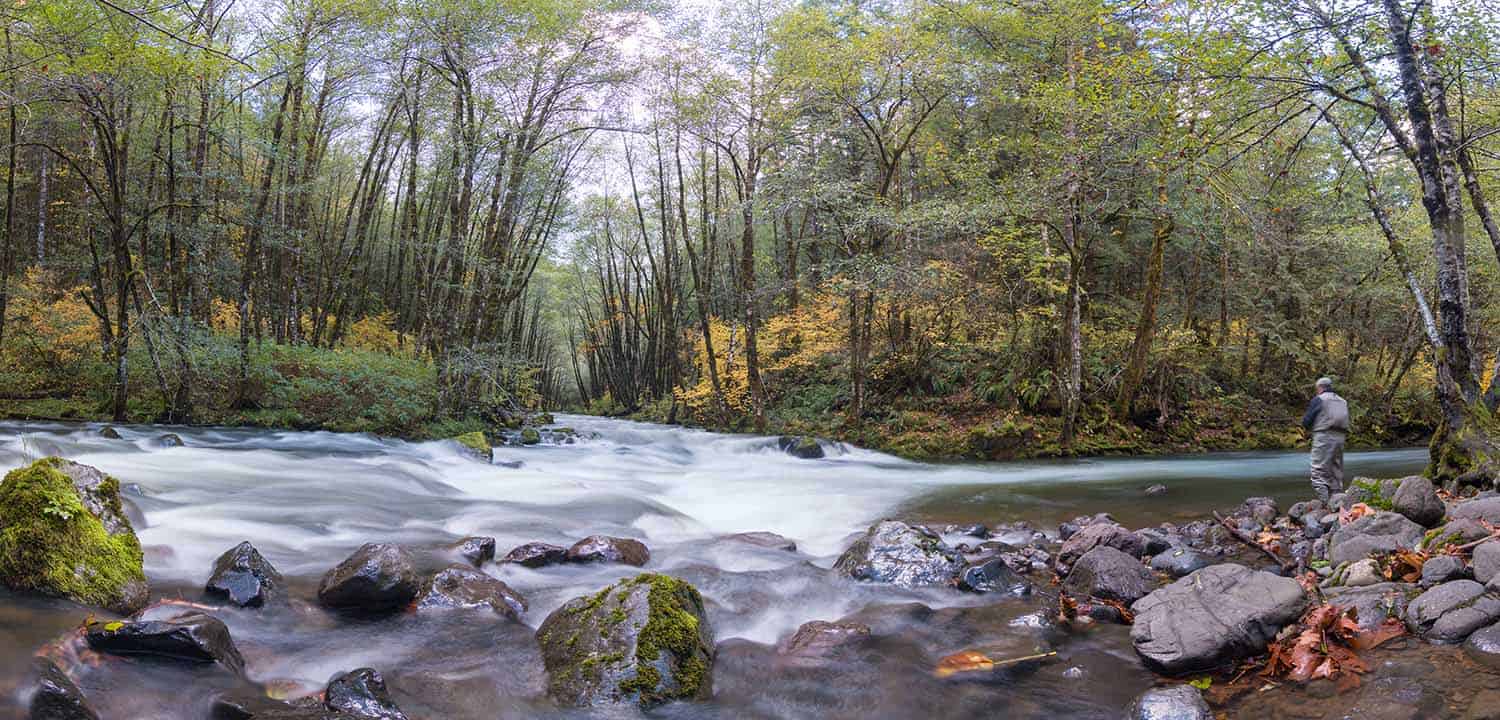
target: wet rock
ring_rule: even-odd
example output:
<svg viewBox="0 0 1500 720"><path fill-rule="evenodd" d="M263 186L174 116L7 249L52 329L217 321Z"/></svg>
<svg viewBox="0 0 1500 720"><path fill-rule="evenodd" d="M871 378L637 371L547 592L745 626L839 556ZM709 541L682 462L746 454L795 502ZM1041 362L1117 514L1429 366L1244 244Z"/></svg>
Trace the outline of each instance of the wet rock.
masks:
<svg viewBox="0 0 1500 720"><path fill-rule="evenodd" d="M1320 500L1314 499L1313 500L1301 501L1294 504L1289 508L1288 513L1290 517L1300 518L1305 516L1310 513L1317 513L1320 517L1328 512L1328 506Z"/></svg>
<svg viewBox="0 0 1500 720"><path fill-rule="evenodd" d="M1138 558L1145 554L1145 543L1140 537L1119 525L1102 523L1096 523L1084 527L1066 541L1057 555L1056 560L1060 566L1070 566L1086 553L1098 546L1108 546Z"/></svg>
<svg viewBox="0 0 1500 720"><path fill-rule="evenodd" d="M649 548L638 540L598 535L593 535L578 541L566 551L566 558L568 562L582 563L599 562L624 564L638 567L643 566L650 560Z"/></svg>
<svg viewBox="0 0 1500 720"><path fill-rule="evenodd" d="M770 532L759 531L733 534L725 537L727 539L766 548L794 552L798 549L795 542L783 536Z"/></svg>
<svg viewBox="0 0 1500 720"><path fill-rule="evenodd" d="M267 603L281 598L285 579L247 540L227 551L217 559L204 591L211 597L242 607L262 607Z"/></svg>
<svg viewBox="0 0 1500 720"><path fill-rule="evenodd" d="M117 429L112 426L106 425L99 430L98 434L105 439L117 440L121 439L121 436Z"/></svg>
<svg viewBox="0 0 1500 720"><path fill-rule="evenodd" d="M1112 547L1100 546L1083 555L1074 565L1062 585L1067 591L1076 595L1094 597L1107 600L1117 600L1129 605L1152 591L1153 583L1151 573L1134 557Z"/></svg>
<svg viewBox="0 0 1500 720"><path fill-rule="evenodd" d="M1363 684L1356 700L1343 717L1362 720L1424 720L1435 717L1442 704L1442 697L1424 686L1419 680L1407 677L1385 677Z"/></svg>
<svg viewBox="0 0 1500 720"><path fill-rule="evenodd" d="M1188 684L1163 687L1153 687L1135 698L1125 716L1127 720L1213 720L1213 714L1197 689Z"/></svg>
<svg viewBox="0 0 1500 720"><path fill-rule="evenodd" d="M777 441L778 449L794 457L802 459L822 459L825 455L825 451L815 438L808 436L780 436Z"/></svg>
<svg viewBox="0 0 1500 720"><path fill-rule="evenodd" d="M573 599L548 616L536 633L548 675L548 695L563 706L589 706L628 703L647 708L675 699L705 699L711 695L715 640L699 593L692 585L673 577L647 573L622 581L593 595Z"/></svg>
<svg viewBox="0 0 1500 720"><path fill-rule="evenodd" d="M238 676L243 673L244 661L223 622L209 615L193 612L172 619L98 623L87 626L86 639L90 648L101 653L168 658L200 663L217 663Z"/></svg>
<svg viewBox="0 0 1500 720"><path fill-rule="evenodd" d="M181 437L174 433L165 433L154 439L153 444L158 447L163 448L168 448L183 447L185 444Z"/></svg>
<svg viewBox="0 0 1500 720"><path fill-rule="evenodd" d="M1361 587L1337 587L1324 590L1324 596L1329 603L1343 607L1352 607L1356 609L1356 617L1360 627L1367 630L1376 628L1390 618L1403 619L1406 615L1410 598L1419 592L1415 585L1388 582Z"/></svg>
<svg viewBox="0 0 1500 720"><path fill-rule="evenodd" d="M521 430L520 437L520 441L522 445L529 446L538 445L541 441L541 437L539 432L536 428L530 427L525 427Z"/></svg>
<svg viewBox="0 0 1500 720"><path fill-rule="evenodd" d="M1344 574L1342 585L1350 587L1359 587L1380 584L1383 580L1379 567L1375 560L1367 558L1350 564Z"/></svg>
<svg viewBox="0 0 1500 720"><path fill-rule="evenodd" d="M1477 662L1492 669L1500 670L1500 624L1495 624L1478 630L1471 634L1465 642L1463 647L1466 654Z"/></svg>
<svg viewBox="0 0 1500 720"><path fill-rule="evenodd" d="M1329 499L1327 505L1331 512L1337 513L1350 508L1354 501L1349 497L1348 493L1333 493Z"/></svg>
<svg viewBox="0 0 1500 720"><path fill-rule="evenodd" d="M1488 591L1480 583L1470 580L1458 580L1439 585L1423 593L1410 603L1406 617L1408 627L1414 633L1436 642L1453 644L1460 642L1476 629L1500 620L1500 594Z"/></svg>
<svg viewBox="0 0 1500 720"><path fill-rule="evenodd" d="M501 563L512 563L531 568L539 568L544 566L562 563L567 559L567 549L560 546L538 542L534 542L519 546L511 550L502 558Z"/></svg>
<svg viewBox="0 0 1500 720"><path fill-rule="evenodd" d="M146 604L148 593L141 547L123 509L118 481L94 468L51 456L9 472L0 488L0 582L14 590L68 598L79 603L107 608L121 614L131 614Z"/></svg>
<svg viewBox="0 0 1500 720"><path fill-rule="evenodd" d="M1468 568L1460 557L1449 555L1440 555L1429 558L1423 565L1421 580L1421 584L1425 586L1432 586L1455 580L1466 579L1470 574Z"/></svg>
<svg viewBox="0 0 1500 720"><path fill-rule="evenodd" d="M1209 669L1260 653L1281 628L1300 617L1309 601L1298 581L1234 564L1220 564L1199 570L1145 596L1131 607L1136 616L1131 635L1134 647L1147 666L1168 676Z"/></svg>
<svg viewBox="0 0 1500 720"><path fill-rule="evenodd" d="M1274 499L1267 497L1253 497L1245 500L1240 507L1235 511L1234 515L1244 515L1250 517L1262 526L1268 526L1274 523L1279 513L1279 509Z"/></svg>
<svg viewBox="0 0 1500 720"><path fill-rule="evenodd" d="M1166 551L1175 545L1174 538L1167 533L1153 528L1148 528L1136 531L1136 535L1141 539L1143 547L1143 555L1156 555Z"/></svg>
<svg viewBox="0 0 1500 720"><path fill-rule="evenodd" d="M318 591L319 600L325 607L373 612L386 612L398 610L411 602L420 590L420 582L411 553L404 548L395 544L370 543L362 546L348 558L323 576Z"/></svg>
<svg viewBox="0 0 1500 720"><path fill-rule="evenodd" d="M842 659L852 651L867 646L871 637L871 629L866 625L855 622L830 622L818 620L802 624L793 635L778 645L777 651L780 655L805 661L828 661Z"/></svg>
<svg viewBox="0 0 1500 720"><path fill-rule="evenodd" d="M29 715L30 720L99 720L99 716L88 703L80 690L53 662L38 657L34 662L34 672L36 676L36 686L30 700Z"/></svg>
<svg viewBox="0 0 1500 720"><path fill-rule="evenodd" d="M493 461L493 449L490 442L482 431L474 431L450 438L451 442L455 444L460 451L473 458L488 463Z"/></svg>
<svg viewBox="0 0 1500 720"><path fill-rule="evenodd" d="M1322 515L1315 511L1302 515L1299 519L1303 527L1305 536L1312 539L1320 537L1327 531L1328 526L1322 522Z"/></svg>
<svg viewBox="0 0 1500 720"><path fill-rule="evenodd" d="M1392 505L1394 510L1416 523L1425 527L1432 527L1441 523L1446 513L1446 507L1430 480L1421 476L1413 475L1400 480L1392 496Z"/></svg>
<svg viewBox="0 0 1500 720"><path fill-rule="evenodd" d="M1472 566L1475 579L1482 583L1489 583L1500 574L1500 541L1489 541L1477 545L1472 552Z"/></svg>
<svg viewBox="0 0 1500 720"><path fill-rule="evenodd" d="M1179 548L1167 550L1152 557L1150 564L1151 569L1168 574L1175 578L1183 577L1196 571L1214 564L1214 560L1202 552L1189 548Z"/></svg>
<svg viewBox="0 0 1500 720"><path fill-rule="evenodd" d="M960 571L957 584L960 589L983 593L995 592L1012 595L1025 595L1031 591L1030 584L1012 569L1005 559L997 557L984 562L968 565Z"/></svg>
<svg viewBox="0 0 1500 720"><path fill-rule="evenodd" d="M448 548L465 561L477 568L494 559L496 550L496 541L493 537L473 536L463 538Z"/></svg>
<svg viewBox="0 0 1500 720"><path fill-rule="evenodd" d="M937 535L926 528L895 521L882 521L874 525L839 558L832 568L839 574L857 580L910 587L951 584L963 565L956 552L941 543Z"/></svg>
<svg viewBox="0 0 1500 720"><path fill-rule="evenodd" d="M269 698L263 693L246 689L222 694L213 699L209 716L210 720L355 720L355 716L328 709L313 698L304 698L290 703Z"/></svg>
<svg viewBox="0 0 1500 720"><path fill-rule="evenodd" d="M1467 712L1462 716L1462 720L1500 720L1500 691L1492 689L1485 689L1478 692L1470 702Z"/></svg>
<svg viewBox="0 0 1500 720"><path fill-rule="evenodd" d="M1359 518L1335 531L1330 538L1329 559L1334 565L1361 560L1371 555L1389 553L1397 550L1415 548L1423 536L1422 527L1403 516L1393 512L1377 512Z"/></svg>
<svg viewBox="0 0 1500 720"><path fill-rule="evenodd" d="M1147 497L1159 497L1167 494L1168 490L1167 486L1160 484L1153 484L1144 489L1143 494Z"/></svg>
<svg viewBox="0 0 1500 720"><path fill-rule="evenodd" d="M1486 522L1492 525L1500 525L1500 495L1478 498L1460 503L1453 507L1449 513L1450 520L1473 520Z"/></svg>
<svg viewBox="0 0 1500 720"><path fill-rule="evenodd" d="M407 720L406 716L391 699L382 676L375 669L361 668L335 676L330 681L325 692L325 704L329 709L342 712L352 717L373 720Z"/></svg>
<svg viewBox="0 0 1500 720"><path fill-rule="evenodd" d="M516 621L527 608L525 599L503 582L475 568L459 564L454 564L437 572L429 582L417 599L417 610L470 609L489 608L499 615Z"/></svg>

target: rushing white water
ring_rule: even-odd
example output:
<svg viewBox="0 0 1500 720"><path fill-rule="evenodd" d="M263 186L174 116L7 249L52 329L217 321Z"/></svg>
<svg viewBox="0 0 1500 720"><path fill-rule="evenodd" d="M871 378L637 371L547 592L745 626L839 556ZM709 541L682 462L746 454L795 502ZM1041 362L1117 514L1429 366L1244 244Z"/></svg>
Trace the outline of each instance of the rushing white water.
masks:
<svg viewBox="0 0 1500 720"><path fill-rule="evenodd" d="M248 539L308 597L317 577L362 543L380 541L434 548L467 535L495 536L499 553L533 540L566 546L591 533L641 538L652 550L650 569L678 574L697 584L709 601L717 636L773 644L810 619L835 619L881 602L919 601L931 607L977 606L989 600L948 590L900 591L834 582L825 570L855 534L879 518L893 515L968 522L1026 518L1040 524L1099 510L1147 516L1234 503L1248 494L1302 494L1305 457L1296 453L1248 453L1171 458L933 466L827 442L825 459L802 461L777 450L774 438L729 435L581 416L559 416L557 422L580 432L576 444L494 448L494 464L479 463L449 442L412 443L347 434L125 426L118 441L99 436L99 426L0 423L0 471L51 454L95 466L119 478L146 519L138 534L147 551L146 572L154 588L187 593L203 584L217 555ZM419 665L422 649L405 636L336 629L305 645L280 639L285 632L232 614L227 620L242 646L265 648L249 665L257 680L289 678L314 686L335 671L364 664ZM506 565L486 568L532 601L524 622L534 628L557 605L638 571L622 566L564 566L532 570ZM1423 452L1403 450L1350 455L1352 470L1395 474L1420 468ZM797 542L798 554L723 540L730 533L772 531ZM1173 489L1169 505L1147 505L1138 488L1163 482ZM156 439L168 430L182 436L185 447L162 447ZM28 633L0 623L0 630L25 639Z"/></svg>

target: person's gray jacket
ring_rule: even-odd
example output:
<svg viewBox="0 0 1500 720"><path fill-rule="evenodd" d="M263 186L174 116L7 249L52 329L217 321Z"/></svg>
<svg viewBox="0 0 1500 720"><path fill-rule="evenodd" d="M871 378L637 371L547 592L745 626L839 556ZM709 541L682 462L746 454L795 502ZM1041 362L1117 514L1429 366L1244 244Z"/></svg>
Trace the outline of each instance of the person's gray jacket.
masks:
<svg viewBox="0 0 1500 720"><path fill-rule="evenodd" d="M1303 427L1313 433L1332 431L1347 433L1349 428L1349 415L1347 401L1332 391L1326 391L1312 398L1302 420Z"/></svg>

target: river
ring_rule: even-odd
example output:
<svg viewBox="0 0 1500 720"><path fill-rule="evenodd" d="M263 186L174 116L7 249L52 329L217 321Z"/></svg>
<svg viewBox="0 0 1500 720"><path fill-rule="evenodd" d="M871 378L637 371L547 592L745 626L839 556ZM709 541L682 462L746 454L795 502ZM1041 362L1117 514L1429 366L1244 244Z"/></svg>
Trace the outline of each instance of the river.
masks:
<svg viewBox="0 0 1500 720"><path fill-rule="evenodd" d="M826 571L854 535L882 516L941 524L1026 520L1041 528L1078 515L1108 511L1131 528L1201 514L1253 495L1273 495L1287 503L1306 494L1303 453L1259 452L1152 458L938 465L905 461L867 450L829 444L825 460L797 460L778 451L772 438L721 434L582 416L558 416L581 435L575 444L496 448L494 465L476 462L443 442L415 443L335 433L122 426L120 441L100 437L97 426L0 422L0 469L9 470L39 456L60 455L118 476L146 518L138 531L154 596L197 600L216 556L248 539L288 578L296 609L287 613L219 610L248 662L248 676L292 693L317 691L333 673L367 665L384 671L398 701L412 718L597 717L558 710L543 697L544 678L532 632L553 608L636 572L624 566L485 567L529 599L524 627L397 618L349 623L311 606L319 576L364 542L379 541L434 548L467 535L494 536L500 553L532 540L565 546L590 533L637 537L651 548L650 570L679 575L703 591L720 644L712 702L667 706L655 715L688 718L844 718L901 717L1113 718L1152 678L1133 657L1126 627L1104 627L1063 637L1040 620L1040 600L994 598L945 590L913 591L854 585ZM80 673L79 683L105 719L202 718L220 678L171 666L116 660ZM65 602L17 596L0 589L1 716L14 715L32 651L82 622L90 611ZM805 621L853 616L871 626L877 639L861 662L814 668L787 666L773 648ZM1003 657L1056 648L1058 661L972 681L939 681L930 675L937 658L972 645ZM1350 453L1350 475L1396 476L1421 470L1425 449ZM797 541L796 554L724 539L725 534L768 530ZM154 439L167 430L182 436L185 447L160 448ZM1165 496L1146 498L1141 489L1157 482L1169 487Z"/></svg>

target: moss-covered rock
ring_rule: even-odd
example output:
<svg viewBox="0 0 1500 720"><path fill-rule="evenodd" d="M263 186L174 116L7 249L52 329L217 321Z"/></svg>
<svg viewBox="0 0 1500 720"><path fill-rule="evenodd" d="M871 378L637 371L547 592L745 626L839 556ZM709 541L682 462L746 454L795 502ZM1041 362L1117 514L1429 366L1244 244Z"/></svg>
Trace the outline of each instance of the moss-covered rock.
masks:
<svg viewBox="0 0 1500 720"><path fill-rule="evenodd" d="M51 456L9 473L0 485L0 581L12 589L63 597L127 615L145 606L148 594L141 547L121 504L118 481L94 468Z"/></svg>
<svg viewBox="0 0 1500 720"><path fill-rule="evenodd" d="M705 699L710 697L715 640L699 592L690 584L674 577L647 573L617 583L591 596L576 598L551 614L536 632L549 678L548 695L568 707L631 703L647 708L677 699Z"/></svg>
<svg viewBox="0 0 1500 720"><path fill-rule="evenodd" d="M530 427L524 427L520 434L520 440L522 445L535 445L540 443L541 439L540 433L536 428Z"/></svg>
<svg viewBox="0 0 1500 720"><path fill-rule="evenodd" d="M477 458L488 462L492 462L492 447L484 433L480 431L473 431L456 436L450 439Z"/></svg>

